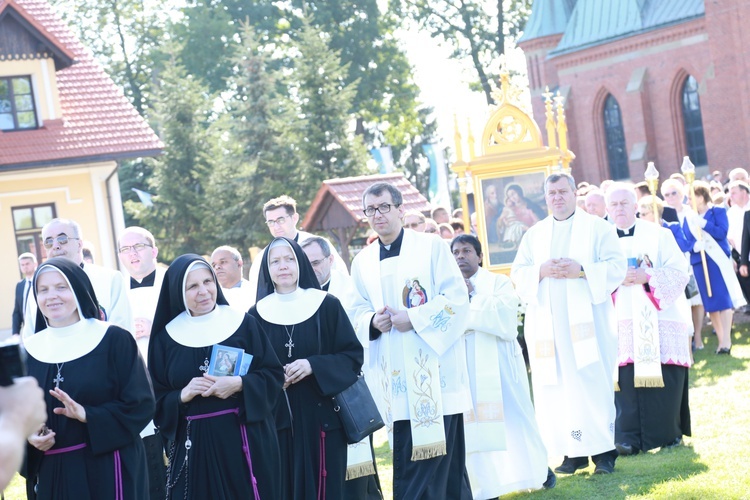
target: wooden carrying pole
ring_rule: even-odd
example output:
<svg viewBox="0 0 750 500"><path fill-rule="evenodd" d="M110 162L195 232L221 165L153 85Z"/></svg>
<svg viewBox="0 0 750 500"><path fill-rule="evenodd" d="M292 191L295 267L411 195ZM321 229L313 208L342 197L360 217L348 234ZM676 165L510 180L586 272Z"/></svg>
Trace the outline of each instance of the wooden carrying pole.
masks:
<svg viewBox="0 0 750 500"><path fill-rule="evenodd" d="M693 210L697 215L697 207L693 183L695 178L695 168L687 156L685 155L681 169L685 178L689 186L691 205ZM712 291L709 276L705 251L702 249L700 253L708 297L712 297ZM698 233L696 236L697 241L702 241L702 231L699 227Z"/></svg>

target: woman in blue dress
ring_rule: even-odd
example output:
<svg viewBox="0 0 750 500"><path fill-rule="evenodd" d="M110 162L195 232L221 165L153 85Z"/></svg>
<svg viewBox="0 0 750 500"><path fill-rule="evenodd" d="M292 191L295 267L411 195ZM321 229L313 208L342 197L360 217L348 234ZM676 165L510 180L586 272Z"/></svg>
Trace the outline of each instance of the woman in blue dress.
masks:
<svg viewBox="0 0 750 500"><path fill-rule="evenodd" d="M697 213L687 214L682 225L686 243L690 250L690 260L705 310L708 312L717 335L718 343L717 354L731 354L731 329L734 309L745 304L730 258L730 246L727 239L728 221L725 208L716 206L711 203L710 186L701 180L693 183ZM701 258L701 250L705 252L711 294L709 295Z"/></svg>

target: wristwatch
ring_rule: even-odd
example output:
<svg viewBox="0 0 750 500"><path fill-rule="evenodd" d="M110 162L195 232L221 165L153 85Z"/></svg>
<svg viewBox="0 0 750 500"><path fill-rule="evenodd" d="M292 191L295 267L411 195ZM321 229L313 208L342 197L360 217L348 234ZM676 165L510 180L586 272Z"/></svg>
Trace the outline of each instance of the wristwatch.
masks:
<svg viewBox="0 0 750 500"><path fill-rule="evenodd" d="M585 279L586 277L585 271L584 270L582 266L579 273L578 278Z"/></svg>

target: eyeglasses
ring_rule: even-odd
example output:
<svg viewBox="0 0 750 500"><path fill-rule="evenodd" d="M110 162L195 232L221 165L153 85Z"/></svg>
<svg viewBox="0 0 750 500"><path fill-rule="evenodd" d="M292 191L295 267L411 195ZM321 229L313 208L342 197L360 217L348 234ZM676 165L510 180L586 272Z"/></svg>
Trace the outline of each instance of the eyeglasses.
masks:
<svg viewBox="0 0 750 500"><path fill-rule="evenodd" d="M124 254L128 253L132 251L139 252L143 250L148 247L153 247L153 246L149 244L140 243L129 246L124 246L119 248L118 251L120 254Z"/></svg>
<svg viewBox="0 0 750 500"><path fill-rule="evenodd" d="M419 222L408 223L404 224L404 227L412 229L414 229L426 223L423 221L417 221Z"/></svg>
<svg viewBox="0 0 750 500"><path fill-rule="evenodd" d="M267 220L266 222L267 226L271 227L284 224L286 220L290 218L289 216L283 216L273 220Z"/></svg>
<svg viewBox="0 0 750 500"><path fill-rule="evenodd" d="M665 197L668 196L675 196L679 193L676 191L671 191L673 192L669 192L663 193Z"/></svg>
<svg viewBox="0 0 750 500"><path fill-rule="evenodd" d="M373 217L377 211L381 214L385 214L390 212L392 208L398 208L401 204L386 204L384 203L376 207L368 207L363 210L363 213L368 217Z"/></svg>
<svg viewBox="0 0 750 500"><path fill-rule="evenodd" d="M438 232L437 229L431 227L426 229L425 228L425 233L436 234Z"/></svg>
<svg viewBox="0 0 750 500"><path fill-rule="evenodd" d="M56 241L61 247L65 245L71 240L78 240L79 238L74 237L70 237L64 234L60 235L55 238L49 237L44 240L43 244L46 249L51 249L54 245Z"/></svg>

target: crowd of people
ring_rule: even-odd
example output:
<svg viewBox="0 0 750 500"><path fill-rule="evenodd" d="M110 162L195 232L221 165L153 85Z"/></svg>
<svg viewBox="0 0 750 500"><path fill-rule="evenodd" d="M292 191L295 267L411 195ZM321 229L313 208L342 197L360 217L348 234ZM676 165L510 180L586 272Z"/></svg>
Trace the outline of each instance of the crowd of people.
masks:
<svg viewBox="0 0 750 500"><path fill-rule="evenodd" d="M513 491L556 487L556 474L572 474L594 462L596 475L613 473L617 457L680 444L691 432L687 383L693 350L705 347L700 333L706 311L717 334L719 355L730 355L733 312L747 304L750 239L750 190L746 172L735 169L727 185L697 181L688 186L677 174L660 185L664 201L637 185L606 181L597 187L556 172L543 182L548 216L531 211L519 188L508 187L504 211L497 214L495 234L510 234L515 220L523 220L525 229L512 234L517 251L509 277L483 269L484 251L473 217L466 232L460 215L437 206L430 215L405 209L401 192L390 183L374 183L362 195L362 209L373 235L348 268L329 240L296 229L299 219L294 199L284 195L268 201L262 208L272 239L244 275L242 253L230 246L219 246L209 256L181 255L167 267L157 262L158 243L147 229L130 226L118 236L118 259L129 278L85 260L82 229L74 220L54 219L41 229L48 260L38 265L35 254L22 253L12 326L28 353L28 375L0 391L0 439L5 457L1 489L26 453L22 468L28 499L260 498L269 499L382 499L372 436L350 445L331 398L351 386L362 372L386 426L393 457L393 499L491 499ZM524 331L529 367L516 337L519 305L526 310ZM547 460L564 457L553 473Z"/></svg>

